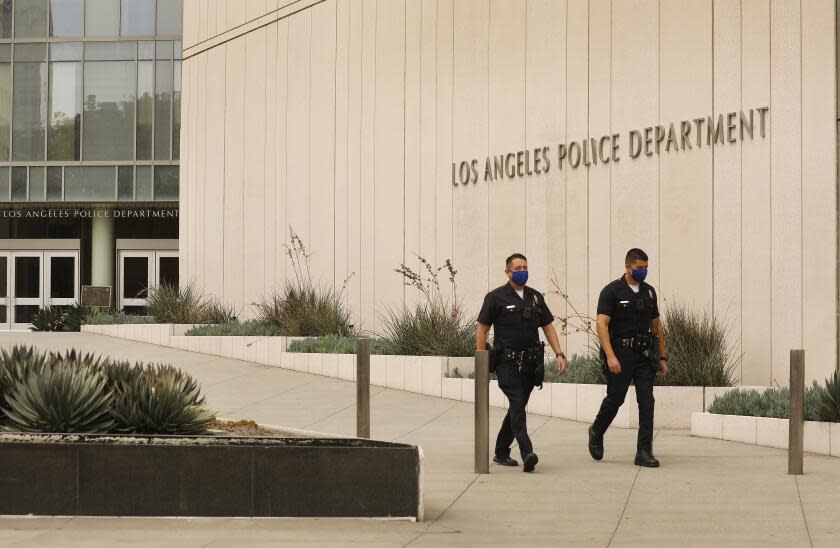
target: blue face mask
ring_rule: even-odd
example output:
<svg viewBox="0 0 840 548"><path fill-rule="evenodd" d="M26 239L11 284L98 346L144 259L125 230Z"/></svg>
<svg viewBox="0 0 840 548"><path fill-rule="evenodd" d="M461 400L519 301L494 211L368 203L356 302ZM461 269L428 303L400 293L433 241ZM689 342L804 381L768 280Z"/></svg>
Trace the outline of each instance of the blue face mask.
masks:
<svg viewBox="0 0 840 548"><path fill-rule="evenodd" d="M635 281L640 283L644 281L646 277L648 272L647 268L641 268L637 269L631 269L631 276Z"/></svg>
<svg viewBox="0 0 840 548"><path fill-rule="evenodd" d="M511 273L511 280L516 284L521 286L525 285L528 279L528 271L516 271Z"/></svg>

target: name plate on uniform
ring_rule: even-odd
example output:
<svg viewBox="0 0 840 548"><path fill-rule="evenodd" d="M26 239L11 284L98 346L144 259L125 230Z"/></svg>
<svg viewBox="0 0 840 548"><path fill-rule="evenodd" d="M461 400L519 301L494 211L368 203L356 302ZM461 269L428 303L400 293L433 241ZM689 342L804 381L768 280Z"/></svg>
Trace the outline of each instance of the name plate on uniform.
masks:
<svg viewBox="0 0 840 548"><path fill-rule="evenodd" d="M111 303L111 286L93 286L83 285L81 289L81 303L83 306L94 307L110 307Z"/></svg>

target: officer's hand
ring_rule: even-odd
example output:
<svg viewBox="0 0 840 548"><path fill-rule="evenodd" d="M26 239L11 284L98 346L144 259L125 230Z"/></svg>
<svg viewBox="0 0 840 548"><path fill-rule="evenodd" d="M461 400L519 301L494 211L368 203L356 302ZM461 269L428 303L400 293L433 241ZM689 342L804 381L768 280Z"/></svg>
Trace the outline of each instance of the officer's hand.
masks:
<svg viewBox="0 0 840 548"><path fill-rule="evenodd" d="M658 372L657 370L657 375L659 376L663 376L667 374L669 369L668 368L668 362L665 360L660 360L660 368Z"/></svg>
<svg viewBox="0 0 840 548"><path fill-rule="evenodd" d="M621 370L621 366L619 361L615 355L608 357L607 362L609 370L614 374L620 374Z"/></svg>
<svg viewBox="0 0 840 548"><path fill-rule="evenodd" d="M556 357L556 363L558 370L560 374L564 373L567 367L567 360L561 356Z"/></svg>

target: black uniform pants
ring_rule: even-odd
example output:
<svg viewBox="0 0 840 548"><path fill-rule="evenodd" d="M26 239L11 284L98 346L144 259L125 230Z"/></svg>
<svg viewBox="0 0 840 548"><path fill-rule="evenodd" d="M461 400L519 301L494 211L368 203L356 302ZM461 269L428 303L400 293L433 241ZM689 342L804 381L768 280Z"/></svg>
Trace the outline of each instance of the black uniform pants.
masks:
<svg viewBox="0 0 840 548"><path fill-rule="evenodd" d="M606 369L605 374L607 381L607 394L594 421L593 430L598 435L603 436L618 412L619 408L624 402L631 380L635 385L639 412L639 428L637 446L637 451L652 452L652 447L654 412L654 403L653 388L655 373L648 359L644 357L640 351L630 349L616 348L616 355L621 365L621 370L620 374L615 374Z"/></svg>
<svg viewBox="0 0 840 548"><path fill-rule="evenodd" d="M497 437L495 451L496 456L504 458L510 456L512 441L516 440L518 444L522 458L533 452L533 447L527 431L526 418L526 407L533 388L533 380L529 374L519 372L517 363L509 361L502 361L496 366L496 371L500 388L509 400L509 409L503 421Z"/></svg>

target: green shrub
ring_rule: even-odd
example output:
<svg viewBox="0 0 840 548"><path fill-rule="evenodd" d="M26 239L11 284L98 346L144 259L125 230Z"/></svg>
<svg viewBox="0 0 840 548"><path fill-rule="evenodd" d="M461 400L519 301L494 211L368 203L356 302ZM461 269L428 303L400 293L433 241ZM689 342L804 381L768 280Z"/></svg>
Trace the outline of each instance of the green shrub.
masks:
<svg viewBox="0 0 840 548"><path fill-rule="evenodd" d="M790 419L790 392L788 387L773 387L761 392L754 390L733 390L721 396L717 396L708 407L708 412L719 414ZM822 388L815 382L812 386L806 388L805 395L805 420L823 420L818 417L817 410L821 395Z"/></svg>
<svg viewBox="0 0 840 548"><path fill-rule="evenodd" d="M169 366L133 364L123 361L114 362L91 354L84 354L71 350L64 353L41 353L30 347L16 346L10 351L0 351L0 427L8 431L45 432L79 432L98 433L113 432L139 434L172 434L187 435L204 433L216 416L204 406L205 401L195 380L187 374Z"/></svg>
<svg viewBox="0 0 840 548"><path fill-rule="evenodd" d="M32 321L31 331L36 332L50 332L63 331L64 327L64 314L61 308L57 306L48 306L38 310L33 316Z"/></svg>
<svg viewBox="0 0 840 548"><path fill-rule="evenodd" d="M232 305L227 305L215 298L209 298L205 303L203 315L204 323L211 324L221 324L233 322L237 320L237 314Z"/></svg>
<svg viewBox="0 0 840 548"><path fill-rule="evenodd" d="M825 387L821 387L819 393L819 398L814 405L815 411L814 413L818 420L830 422L840 422L840 371L836 371L833 375L826 380Z"/></svg>
<svg viewBox="0 0 840 548"><path fill-rule="evenodd" d="M257 319L261 322L272 326L283 335L304 337L335 335L344 337L351 336L355 333L349 310L344 301L344 293L348 279L339 290L323 286L313 281L310 268L311 253L307 251L301 239L290 226L290 245L285 245L294 276L285 282L280 290L254 304L257 310Z"/></svg>
<svg viewBox="0 0 840 548"><path fill-rule="evenodd" d="M546 374L545 381L555 383L598 384L605 384L605 380L600 363L597 359L590 356L572 355L567 361L567 366L566 371L561 375L558 370L555 359L546 360L545 365Z"/></svg>
<svg viewBox="0 0 840 548"><path fill-rule="evenodd" d="M87 306L83 306L77 303L73 303L64 307L64 331L77 332L81 331L81 325L83 325L87 316L91 313L91 309Z"/></svg>
<svg viewBox="0 0 840 548"><path fill-rule="evenodd" d="M30 432L73 433L77 432L106 433L115 425L110 413L112 397L110 392L105 389L105 380L98 370L84 368L76 369L71 363L56 359L38 371L34 369L25 371L21 379L11 381L6 395L7 409L3 409L8 419L4 430Z"/></svg>
<svg viewBox="0 0 840 548"><path fill-rule="evenodd" d="M212 325L201 325L193 327L185 333L189 336L277 336L281 334L277 328L257 320L249 320L244 322L234 321Z"/></svg>
<svg viewBox="0 0 840 548"><path fill-rule="evenodd" d="M152 316L160 323L174 323L183 324L202 323L204 319L204 298L192 284L177 287L165 284L160 286L149 288L146 300L146 309L148 314Z"/></svg>
<svg viewBox="0 0 840 548"><path fill-rule="evenodd" d="M714 315L707 312L697 312L677 302L670 302L663 315L663 324L669 359L669 374L655 377L657 384L676 386L733 386L738 382L735 373L741 360L727 341L726 329Z"/></svg>
<svg viewBox="0 0 840 548"><path fill-rule="evenodd" d="M198 385L190 376L169 366L155 365L141 366L137 365L133 370L117 369L112 379L114 386L114 397L113 414L118 431L136 434L159 435L195 435L205 433L207 429L216 419L215 414L204 407L205 399L201 397Z"/></svg>
<svg viewBox="0 0 840 548"><path fill-rule="evenodd" d="M112 325L135 324L152 324L159 323L155 318L151 316L131 315L116 311L96 311L88 313L84 320L84 324L89 325Z"/></svg>
<svg viewBox="0 0 840 548"><path fill-rule="evenodd" d="M321 353L344 354L356 354L357 337L341 337L329 335L322 337L314 337L293 341L290 343L288 351L298 353ZM371 339L371 354L383 354L383 342L377 339Z"/></svg>
<svg viewBox="0 0 840 548"><path fill-rule="evenodd" d="M422 257L418 258L425 271L417 272L403 263L396 271L403 276L405 285L415 287L424 298L412 308L405 306L395 309L389 309L381 316L383 348L384 353L402 355L424 355L462 357L474 356L477 325L474 318L467 317L458 301L455 279L457 272L449 259L442 266L435 268ZM438 277L443 269L447 270L452 295L451 299L443 294Z"/></svg>

